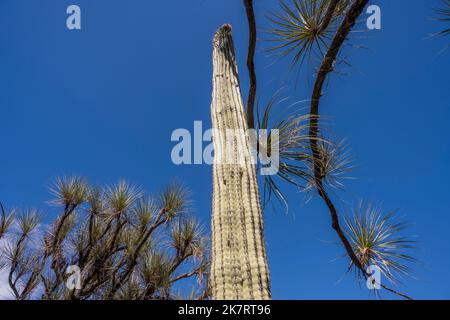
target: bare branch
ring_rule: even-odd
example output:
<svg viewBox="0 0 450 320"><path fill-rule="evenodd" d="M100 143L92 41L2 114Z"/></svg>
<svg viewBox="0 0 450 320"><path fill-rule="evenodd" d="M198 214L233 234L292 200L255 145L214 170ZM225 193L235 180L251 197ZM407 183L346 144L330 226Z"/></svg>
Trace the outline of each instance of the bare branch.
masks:
<svg viewBox="0 0 450 320"><path fill-rule="evenodd" d="M254 63L254 59L256 47L256 40L257 34L256 27L255 16L253 8L253 0L244 0L244 4L246 11L248 21L249 29L249 41L248 45L247 66L249 74L250 82L247 104L247 121L249 130L254 128L254 108L257 86L257 81L255 67Z"/></svg>

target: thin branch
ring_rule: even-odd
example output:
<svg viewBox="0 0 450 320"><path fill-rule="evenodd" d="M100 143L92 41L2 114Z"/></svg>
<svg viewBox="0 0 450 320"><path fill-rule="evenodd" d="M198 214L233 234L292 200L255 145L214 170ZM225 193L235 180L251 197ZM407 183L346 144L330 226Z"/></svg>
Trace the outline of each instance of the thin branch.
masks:
<svg viewBox="0 0 450 320"><path fill-rule="evenodd" d="M408 300L412 300L414 299L409 296L398 291L386 286L387 285L381 284L380 285L381 287L390 292L394 294L404 298Z"/></svg>
<svg viewBox="0 0 450 320"><path fill-rule="evenodd" d="M77 205L74 205L66 204L64 210L63 214L61 218L56 227L52 244L51 249L52 251L56 251L56 249L62 239L59 239L59 236L64 225L66 221L69 217L75 210L77 207Z"/></svg>
<svg viewBox="0 0 450 320"><path fill-rule="evenodd" d="M344 247L353 263L357 268L365 273L365 271L360 261L354 252L351 244L347 238L340 225L339 218L336 208L330 198L324 187L321 179L316 181L316 187L319 194L326 204L330 213L332 220L332 228L335 230L344 246Z"/></svg>
<svg viewBox="0 0 450 320"><path fill-rule="evenodd" d="M310 127L309 131L310 139L310 144L313 155L314 163L314 173L317 190L319 194L325 202L329 210L332 220L332 228L336 231L352 261L358 269L362 269L361 263L353 251L350 243L341 229L338 216L337 211L326 191L322 183L322 177L320 171L320 156L317 143L318 135L318 126L319 104L320 98L322 94L322 89L327 75L332 71L334 62L344 42L359 16L368 2L368 0L356 0L345 17L334 38L323 60L316 79L312 96L310 113L312 116L310 119Z"/></svg>
<svg viewBox="0 0 450 320"><path fill-rule="evenodd" d="M257 81L254 62L254 59L256 47L256 25L254 12L253 7L253 0L244 0L244 3L247 15L248 22L249 28L249 41L248 45L247 66L249 74L250 81L250 85L247 103L247 121L249 130L254 128L254 108L256 93L257 85Z"/></svg>
<svg viewBox="0 0 450 320"><path fill-rule="evenodd" d="M317 117L319 113L319 103L324 83L327 76L333 69L336 58L345 40L368 2L368 0L355 0L354 4L350 8L347 14L337 32L323 60L316 79L312 95L310 114L314 117L311 117L311 124L310 128L311 144L313 151L317 153L317 151L318 121ZM318 174L319 172L318 167L315 168ZM316 167L318 164L316 161Z"/></svg>
<svg viewBox="0 0 450 320"><path fill-rule="evenodd" d="M331 0L328 7L323 21L318 31L317 30L317 34L321 34L329 25L332 19L336 8L340 1L341 0Z"/></svg>
<svg viewBox="0 0 450 320"><path fill-rule="evenodd" d="M116 293L120 288L126 281L133 271L138 262L139 254L142 248L156 229L161 225L167 221L167 219L162 219L166 209L162 208L159 212L153 224L143 235L133 254L131 256L128 261L125 269L122 273L118 281L113 284L111 288L107 294L108 299L112 299Z"/></svg>
<svg viewBox="0 0 450 320"><path fill-rule="evenodd" d="M200 271L203 267L201 265L200 267L196 269L189 272L184 273L175 277L176 278L171 279L170 282L171 284L178 281L182 279L189 278L199 273L199 269Z"/></svg>

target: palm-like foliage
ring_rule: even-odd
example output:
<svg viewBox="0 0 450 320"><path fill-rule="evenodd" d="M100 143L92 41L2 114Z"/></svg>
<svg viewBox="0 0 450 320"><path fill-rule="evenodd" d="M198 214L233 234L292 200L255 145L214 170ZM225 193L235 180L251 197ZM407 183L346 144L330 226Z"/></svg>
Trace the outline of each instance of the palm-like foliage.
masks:
<svg viewBox="0 0 450 320"><path fill-rule="evenodd" d="M442 0L443 4L442 8L436 9L437 16L437 20L442 21L442 22L447 24L447 27L447 28L437 34L445 36L450 35L450 27L448 27L448 25L450 22L450 0Z"/></svg>
<svg viewBox="0 0 450 320"><path fill-rule="evenodd" d="M293 64L304 62L305 58L311 59L313 53L322 57L327 49L332 38L336 30L337 23L344 13L350 1L346 0L340 1L334 10L328 10L332 0L292 0L291 6L282 0L280 0L281 13L273 13L268 17L273 26L268 32L273 37L269 40L278 43L268 50L275 51L281 56L287 56L293 53Z"/></svg>
<svg viewBox="0 0 450 320"><path fill-rule="evenodd" d="M33 209L17 215L13 221L13 214L7 215L2 208L0 219L0 237L6 237L8 245L0 252L0 267L5 268L10 276L10 287L15 299L25 299L40 296L44 299L169 299L178 296L171 288L182 279L195 278L199 279L198 291L205 291L204 274L209 263L208 244L202 229L193 217L185 214L189 201L186 190L180 185L172 184L158 197L145 196L141 190L122 181L117 184L103 188L91 187L85 180L78 178L63 178L57 180L51 189L56 198L51 203L59 204L63 211L46 231L40 225L39 214ZM66 287L67 267L76 264L81 270L81 288L72 291ZM43 238L41 243L36 242L36 235L32 236L38 229L37 238ZM7 228L12 224L18 227Z"/></svg>
<svg viewBox="0 0 450 320"><path fill-rule="evenodd" d="M309 146L309 114L302 115L295 112L281 112L275 119L272 112L274 107L286 100L286 99L279 100L277 94L271 98L265 107L262 116L258 116L258 129L267 130L267 150L279 149L279 168L276 175L264 175L264 190L263 195L266 203L271 200L272 196L287 206L287 202L279 182L287 182L300 189L304 189L311 179L311 173L307 165L311 160L311 154ZM273 138L273 130L278 130L278 139ZM259 139L258 146L263 145ZM295 106L293 103L289 108ZM263 152L266 150L259 150Z"/></svg>
<svg viewBox="0 0 450 320"><path fill-rule="evenodd" d="M365 205L361 203L354 211L351 218L345 217L345 232L352 245L354 251L364 269L372 265L377 266L385 277L394 284L398 282L401 277L409 275L410 269L409 264L417 260L409 254L410 250L415 248L415 242L408 236L404 235L404 231L408 226L396 217L394 212L390 212L383 214L379 208L369 204Z"/></svg>
<svg viewBox="0 0 450 320"><path fill-rule="evenodd" d="M279 169L276 175L264 175L264 190L263 195L266 203L274 196L280 202L287 206L287 200L284 196L280 182L287 182L302 191L308 192L315 189L317 180L314 173L314 161L318 162L320 170L320 179L323 185L335 188L343 188L345 179L349 178L348 174L352 168L352 161L345 141L334 142L330 139L321 137L316 139L319 158L315 160L311 151L309 134L311 115L289 110L299 103L294 103L282 109L286 112L278 112L275 117L274 109L289 99L279 99L279 92L271 98L265 107L262 116L258 116L258 128L268 130L267 145L269 151L275 144L279 149ZM278 130L278 139L272 139L272 130Z"/></svg>
<svg viewBox="0 0 450 320"><path fill-rule="evenodd" d="M308 185L305 189L308 190L314 190L317 186L317 180L320 180L321 185L337 189L342 189L344 186L344 180L352 178L348 175L353 168L353 162L347 145L345 140L334 141L328 138L319 138L316 143L317 153L317 159L310 158L308 163L310 172L311 179ZM314 165L316 164L318 171L318 178L314 174Z"/></svg>
<svg viewBox="0 0 450 320"><path fill-rule="evenodd" d="M184 187L180 184L176 183L172 183L162 192L161 197L161 202L166 214L170 217L172 217L178 214L184 213L188 213L190 209L191 202L189 199L189 191Z"/></svg>
<svg viewBox="0 0 450 320"><path fill-rule="evenodd" d="M52 202L57 205L61 205L74 206L78 205L84 201L87 194L87 184L85 180L81 178L77 177L63 177L57 179L50 187L50 192L54 195L54 199Z"/></svg>

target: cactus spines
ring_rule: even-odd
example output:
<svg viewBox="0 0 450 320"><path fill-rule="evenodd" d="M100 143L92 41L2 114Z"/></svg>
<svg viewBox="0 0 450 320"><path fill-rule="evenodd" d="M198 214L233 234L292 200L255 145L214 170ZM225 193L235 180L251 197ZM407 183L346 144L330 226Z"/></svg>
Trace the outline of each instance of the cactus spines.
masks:
<svg viewBox="0 0 450 320"><path fill-rule="evenodd" d="M224 25L215 34L213 44L213 89L211 111L212 121L214 132L213 139L215 154L213 166L212 240L211 292L213 299L251 299L258 300L271 298L269 274L266 255L263 222L255 165L251 158L250 142L243 102L241 94L230 25ZM234 161L224 162L223 155ZM229 134L229 130L234 131L234 135Z"/></svg>

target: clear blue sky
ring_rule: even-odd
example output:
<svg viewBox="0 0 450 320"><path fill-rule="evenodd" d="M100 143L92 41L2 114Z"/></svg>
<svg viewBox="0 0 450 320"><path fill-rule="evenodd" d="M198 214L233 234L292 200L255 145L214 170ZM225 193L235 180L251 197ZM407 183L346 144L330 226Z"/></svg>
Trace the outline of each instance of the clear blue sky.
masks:
<svg viewBox="0 0 450 320"><path fill-rule="evenodd" d="M0 0L0 199L9 207L36 207L44 209L50 197L46 187L55 177L74 174L87 177L92 183L105 184L124 178L151 191L157 191L173 178L181 179L193 192L196 210L202 222L209 228L211 200L211 167L204 165L178 167L170 163L171 133L176 128L193 129L193 120L201 120L210 127L211 72L211 41L214 30L226 21L233 25L243 93L247 92L247 75L245 66L247 24L241 0L185 0L181 1L107 0ZM333 75L328 83L322 105L322 113L331 116L331 125L336 135L347 138L358 165L352 175L359 179L347 183L347 191L339 194L339 211L346 212L361 198L381 203L385 209L398 209L412 225L410 233L417 236L420 243L417 255L423 262L416 267L415 279L406 280L403 290L416 298L450 298L450 243L448 235L450 228L450 93L450 49L441 52L450 39L427 40L429 34L443 27L429 18L439 1L370 1L381 6L382 12L382 31L365 31L351 42L365 45L367 49L344 49L353 67L347 69L347 75ZM317 198L305 205L301 194L293 190L288 193L291 209L287 216L282 210L266 211L266 234L274 298L299 299L365 299L371 297L363 286L358 286L351 275L345 275L346 260L333 260L344 252L331 242L338 241L330 227L328 212ZM298 100L309 99L311 90L311 69L301 74L295 87L296 73L290 72L287 60L276 63L261 50L267 43L259 42L256 61L261 101L266 101L280 86L289 85L288 93ZM82 10L82 31L68 31L65 26L66 9L69 4L79 4ZM267 27L266 12L277 8L275 0L256 0L255 9L260 30Z"/></svg>

